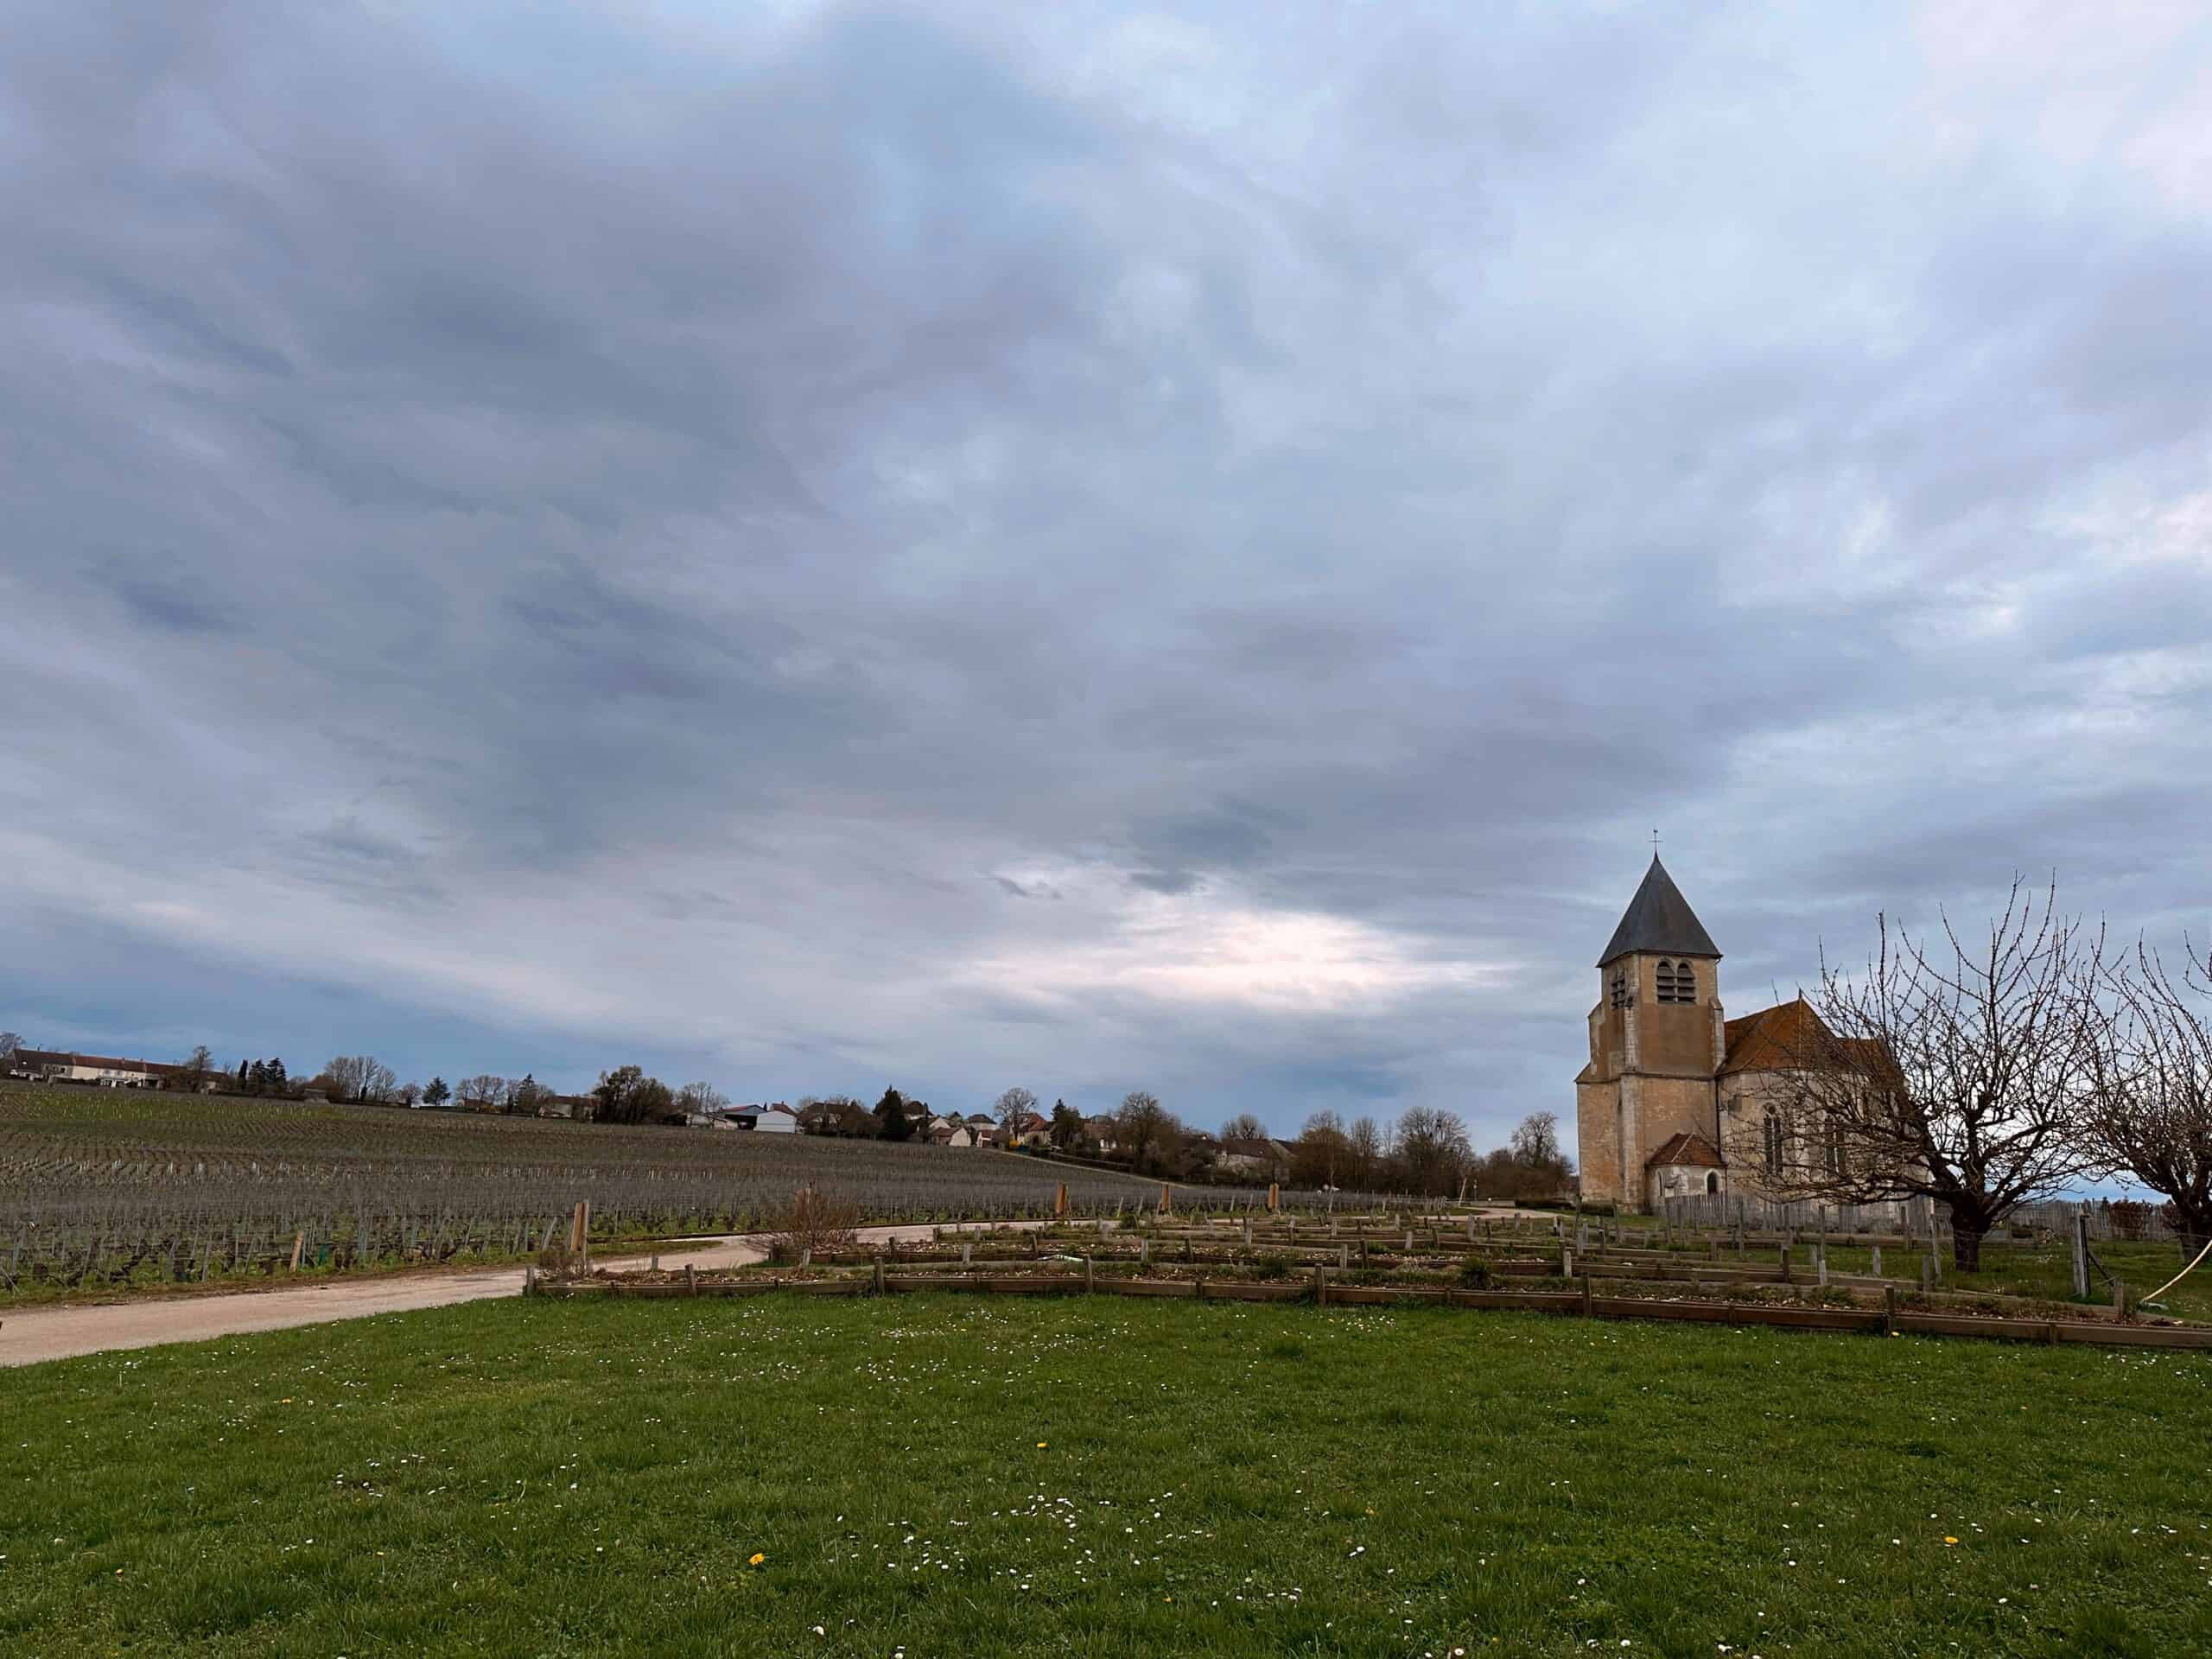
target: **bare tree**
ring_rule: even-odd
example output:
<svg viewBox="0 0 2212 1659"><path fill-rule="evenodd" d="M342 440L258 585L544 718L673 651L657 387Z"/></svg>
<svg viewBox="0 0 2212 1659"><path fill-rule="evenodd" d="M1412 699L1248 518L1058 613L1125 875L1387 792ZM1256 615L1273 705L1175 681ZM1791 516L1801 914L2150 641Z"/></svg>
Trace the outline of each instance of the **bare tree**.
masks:
<svg viewBox="0 0 2212 1659"><path fill-rule="evenodd" d="M1180 1149L1184 1135L1182 1123L1149 1091L1137 1090L1127 1094L1115 1116L1116 1147L1139 1169L1159 1169L1171 1161Z"/></svg>
<svg viewBox="0 0 2212 1659"><path fill-rule="evenodd" d="M994 1103L992 1110L1004 1134L1007 1146L1011 1147L1017 1143L1023 1122L1035 1110L1037 1096L1027 1088L1017 1085L1005 1090Z"/></svg>
<svg viewBox="0 0 2212 1659"><path fill-rule="evenodd" d="M395 1098L398 1103L411 1108L416 1106L423 1100L425 1092L423 1084L410 1081L402 1085L396 1092Z"/></svg>
<svg viewBox="0 0 2212 1659"><path fill-rule="evenodd" d="M639 1065L626 1065L602 1073L592 1093L596 1103L596 1118L599 1122L622 1124L658 1123L677 1116L673 1092L661 1081L645 1075ZM461 1085L464 1098L467 1084Z"/></svg>
<svg viewBox="0 0 2212 1659"><path fill-rule="evenodd" d="M17 1033L11 1031L0 1031L0 1064L11 1060L17 1050L24 1046L23 1039Z"/></svg>
<svg viewBox="0 0 2212 1659"><path fill-rule="evenodd" d="M338 1098L353 1101L382 1101L390 1099L398 1083L394 1070L370 1055L334 1058L321 1073Z"/></svg>
<svg viewBox="0 0 2212 1659"><path fill-rule="evenodd" d="M1218 1137L1224 1142L1235 1140L1252 1140L1266 1138L1266 1128L1255 1114L1245 1112L1231 1117L1222 1124Z"/></svg>
<svg viewBox="0 0 2212 1659"><path fill-rule="evenodd" d="M201 1044L194 1046L184 1065L189 1088L195 1092L204 1090L212 1078L214 1065L213 1052L208 1046Z"/></svg>
<svg viewBox="0 0 2212 1659"><path fill-rule="evenodd" d="M454 1086L454 1098L456 1103L469 1109L485 1111L500 1109L507 1097L508 1086L505 1079L495 1074L478 1074L460 1078Z"/></svg>
<svg viewBox="0 0 2212 1659"><path fill-rule="evenodd" d="M1402 1115L1397 1127L1396 1155L1406 1191L1427 1197L1446 1197L1456 1193L1473 1158L1465 1124L1456 1115L1441 1108L1412 1107Z"/></svg>
<svg viewBox="0 0 2212 1659"><path fill-rule="evenodd" d="M1361 1116L1346 1133L1347 1177L1350 1185L1362 1188L1373 1188L1378 1184L1382 1160L1387 1149L1383 1134L1372 1116Z"/></svg>
<svg viewBox="0 0 2212 1659"><path fill-rule="evenodd" d="M686 1116L712 1116L728 1106L730 1099L706 1081L686 1084L676 1094L676 1103Z"/></svg>
<svg viewBox="0 0 2212 1659"><path fill-rule="evenodd" d="M2192 961L2177 985L2158 957L2139 943L2133 961L2107 974L2106 982L2115 1015L2103 1028L2106 1040L2096 1048L2098 1083L2086 1105L2081 1128L2101 1174L2126 1173L2167 1199L2188 1255L2212 1232L2212 1023L2208 1023L2207 997L2212 995L2212 962L2201 969Z"/></svg>
<svg viewBox="0 0 2212 1659"><path fill-rule="evenodd" d="M1325 1109L1309 1116L1293 1147L1292 1179L1300 1186L1332 1189L1343 1184L1350 1161L1350 1143L1340 1118L1336 1112Z"/></svg>
<svg viewBox="0 0 2212 1659"><path fill-rule="evenodd" d="M1533 1169L1562 1165L1565 1161L1559 1138L1557 1116L1550 1111L1539 1111L1526 1116L1509 1137L1509 1149L1515 1161Z"/></svg>
<svg viewBox="0 0 2212 1659"><path fill-rule="evenodd" d="M1969 947L1945 915L1941 940L1916 938L1880 915L1877 952L1862 973L1846 975L1823 961L1814 1017L1796 1021L1784 1076L1783 1110L1766 1142L1770 1180L1784 1192L1859 1202L1926 1196L1948 1211L1958 1269L1978 1271L1980 1240L2020 1205L2056 1191L2088 1165L2075 1128L2096 1081L2101 1029L2108 1016L2097 992L2105 972L2103 938L2056 912L2055 884L2039 898L2016 877L2003 912Z"/></svg>
<svg viewBox="0 0 2212 1659"><path fill-rule="evenodd" d="M536 1117L552 1091L537 1081L532 1074L525 1074L522 1078L507 1079L504 1084L499 1102L501 1109L507 1115Z"/></svg>

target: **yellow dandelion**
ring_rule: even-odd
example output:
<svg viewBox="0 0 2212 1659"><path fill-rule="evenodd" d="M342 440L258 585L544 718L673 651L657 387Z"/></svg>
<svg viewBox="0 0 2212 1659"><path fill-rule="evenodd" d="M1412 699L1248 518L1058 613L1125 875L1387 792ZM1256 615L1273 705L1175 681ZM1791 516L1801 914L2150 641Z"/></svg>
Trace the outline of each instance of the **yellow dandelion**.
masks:
<svg viewBox="0 0 2212 1659"><path fill-rule="evenodd" d="M748 1558L748 1565L755 1567L761 1565L766 1560L765 1554L757 1552Z"/></svg>
<svg viewBox="0 0 2212 1659"><path fill-rule="evenodd" d="M1037 1449L1046 1449L1049 1443L1042 1441L1036 1443Z"/></svg>
<svg viewBox="0 0 2212 1659"><path fill-rule="evenodd" d="M1942 1541L1947 1547L1955 1547L1960 1541L1956 1536L1946 1535Z"/></svg>

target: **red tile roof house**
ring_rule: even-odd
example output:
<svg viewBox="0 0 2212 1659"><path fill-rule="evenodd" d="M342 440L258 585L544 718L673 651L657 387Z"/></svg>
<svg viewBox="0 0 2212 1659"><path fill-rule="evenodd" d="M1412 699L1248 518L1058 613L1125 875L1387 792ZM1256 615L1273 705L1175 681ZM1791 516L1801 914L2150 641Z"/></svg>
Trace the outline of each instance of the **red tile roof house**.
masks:
<svg viewBox="0 0 2212 1659"><path fill-rule="evenodd" d="M9 1058L10 1074L43 1081L80 1083L111 1087L155 1088L187 1073L187 1067L147 1060L19 1048ZM211 1077L205 1086L213 1089L215 1081Z"/></svg>

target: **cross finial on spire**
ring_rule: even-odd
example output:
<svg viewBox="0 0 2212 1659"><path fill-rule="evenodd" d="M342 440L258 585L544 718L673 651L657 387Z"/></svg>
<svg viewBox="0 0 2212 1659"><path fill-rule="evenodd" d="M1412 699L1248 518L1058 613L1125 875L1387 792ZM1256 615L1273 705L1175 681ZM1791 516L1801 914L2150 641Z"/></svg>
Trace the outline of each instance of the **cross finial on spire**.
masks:
<svg viewBox="0 0 2212 1659"><path fill-rule="evenodd" d="M1661 838L1659 831L1655 828L1651 832L1655 859L1658 855L1658 850Z"/></svg>

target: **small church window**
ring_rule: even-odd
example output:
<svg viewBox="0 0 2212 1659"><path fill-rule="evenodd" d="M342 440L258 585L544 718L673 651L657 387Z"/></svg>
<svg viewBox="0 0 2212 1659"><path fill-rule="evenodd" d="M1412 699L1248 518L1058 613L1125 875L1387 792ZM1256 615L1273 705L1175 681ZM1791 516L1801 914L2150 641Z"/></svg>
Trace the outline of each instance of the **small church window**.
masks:
<svg viewBox="0 0 2212 1659"><path fill-rule="evenodd" d="M1708 1196L1717 1195L1719 1188L1718 1173L1708 1172L1706 1182L1706 1192Z"/></svg>
<svg viewBox="0 0 2212 1659"><path fill-rule="evenodd" d="M1781 1119L1770 1109L1764 1119L1764 1147L1765 1165L1769 1175L1779 1175L1783 1162L1783 1135Z"/></svg>

